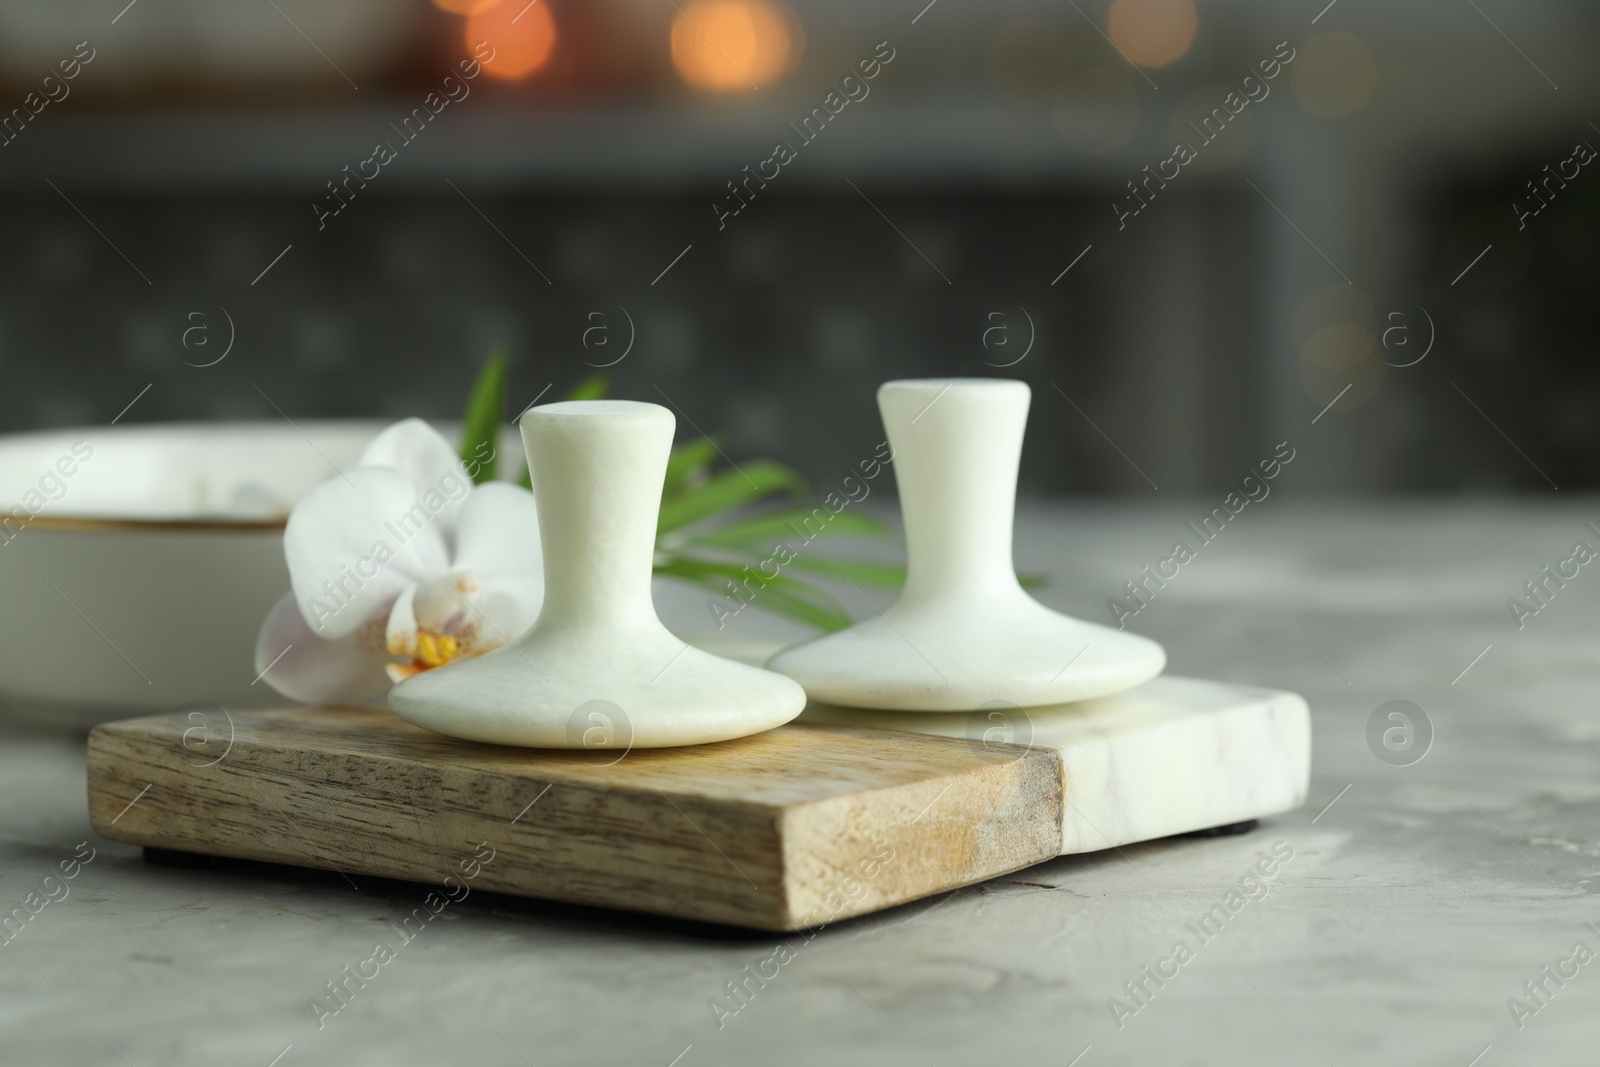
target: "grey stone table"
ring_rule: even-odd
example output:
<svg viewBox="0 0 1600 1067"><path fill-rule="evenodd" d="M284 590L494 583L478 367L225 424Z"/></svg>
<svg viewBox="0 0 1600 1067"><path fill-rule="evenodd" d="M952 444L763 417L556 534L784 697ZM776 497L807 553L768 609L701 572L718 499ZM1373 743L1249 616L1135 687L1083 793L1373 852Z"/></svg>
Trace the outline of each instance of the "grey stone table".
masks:
<svg viewBox="0 0 1600 1067"><path fill-rule="evenodd" d="M82 737L8 726L0 750L0 906L9 911L86 840L95 857L0 949L0 1063L201 1065L402 1064L675 1065L1252 1064L1592 1064L1600 1045L1600 909L1600 569L1584 566L1538 604L1523 589L1583 542L1600 549L1600 503L1306 504L1276 496L1249 506L1209 545L1184 528L1214 501L1162 501L1162 507L1032 506L1018 524L1018 565L1053 576L1044 600L1088 619L1110 619L1106 598L1185 538L1198 553L1128 624L1166 643L1173 672L1297 689L1314 709L1314 774L1308 806L1241 836L1166 841L1055 862L808 936L749 936L591 910L477 894L445 910L323 1025L308 1004L421 899L420 887L275 867L190 870L146 864L135 849L94 837L85 818ZM1399 752L1367 740L1373 712L1391 700L1411 701L1409 750L1404 721L1381 718ZM703 601L664 593L668 617L691 629L710 625ZM1195 924L1244 885L1252 894L1209 938ZM1247 876L1274 847L1284 857L1262 895ZM744 612L736 636L757 637L768 624ZM1518 621L1507 600L1540 608Z"/></svg>

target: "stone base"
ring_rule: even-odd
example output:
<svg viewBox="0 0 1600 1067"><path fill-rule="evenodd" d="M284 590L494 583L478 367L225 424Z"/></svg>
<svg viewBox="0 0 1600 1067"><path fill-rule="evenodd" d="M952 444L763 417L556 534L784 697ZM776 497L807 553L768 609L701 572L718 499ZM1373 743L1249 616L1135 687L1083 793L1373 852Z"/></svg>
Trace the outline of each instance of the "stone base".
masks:
<svg viewBox="0 0 1600 1067"><path fill-rule="evenodd" d="M1242 822L1297 809L1306 799L1310 768L1310 721L1305 699L1288 692L1163 675L1117 695L1070 704L1022 709L1008 704L973 713L920 713L854 709L811 703L799 721L840 723L1056 750L1060 753L1065 797L1061 855L1080 853Z"/></svg>

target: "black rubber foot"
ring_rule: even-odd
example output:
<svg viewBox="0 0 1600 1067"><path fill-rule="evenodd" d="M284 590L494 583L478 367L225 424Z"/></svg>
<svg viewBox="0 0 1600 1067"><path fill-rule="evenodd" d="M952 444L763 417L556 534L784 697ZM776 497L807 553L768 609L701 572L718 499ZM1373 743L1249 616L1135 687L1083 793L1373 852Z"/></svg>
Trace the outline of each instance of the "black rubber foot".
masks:
<svg viewBox="0 0 1600 1067"><path fill-rule="evenodd" d="M1255 819L1250 819L1239 823L1229 824L1195 831L1175 836L1190 838L1206 838L1237 835L1247 833L1257 828L1259 821Z"/></svg>

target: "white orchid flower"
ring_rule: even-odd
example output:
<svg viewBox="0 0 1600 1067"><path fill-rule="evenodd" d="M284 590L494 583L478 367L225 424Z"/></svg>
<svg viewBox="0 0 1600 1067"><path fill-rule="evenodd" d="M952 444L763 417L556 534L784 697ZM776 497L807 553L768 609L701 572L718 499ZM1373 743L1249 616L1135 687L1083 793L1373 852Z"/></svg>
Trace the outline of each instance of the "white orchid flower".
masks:
<svg viewBox="0 0 1600 1067"><path fill-rule="evenodd" d="M392 684L417 673L511 643L534 623L542 601L544 585L535 498L528 490L506 483L474 484L447 440L418 418L390 425L369 444L357 466L317 486L293 508L285 529L284 548L292 587L263 621L256 648L256 667L279 693L304 703L367 702L382 695Z"/></svg>

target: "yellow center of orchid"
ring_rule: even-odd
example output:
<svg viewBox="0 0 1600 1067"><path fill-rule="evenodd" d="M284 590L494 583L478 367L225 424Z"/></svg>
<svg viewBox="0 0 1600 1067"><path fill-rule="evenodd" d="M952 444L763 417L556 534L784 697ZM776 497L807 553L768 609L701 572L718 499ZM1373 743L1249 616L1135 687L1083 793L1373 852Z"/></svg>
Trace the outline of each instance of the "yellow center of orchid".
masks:
<svg viewBox="0 0 1600 1067"><path fill-rule="evenodd" d="M415 662L424 669L436 668L447 664L459 654L461 646L457 637L426 630L418 630Z"/></svg>
<svg viewBox="0 0 1600 1067"><path fill-rule="evenodd" d="M459 636L419 628L416 633L415 650L408 662L391 663L386 665L385 670L392 682L397 683L428 670L440 667L468 654L468 644ZM405 655L403 648L390 645L390 653L400 655Z"/></svg>

